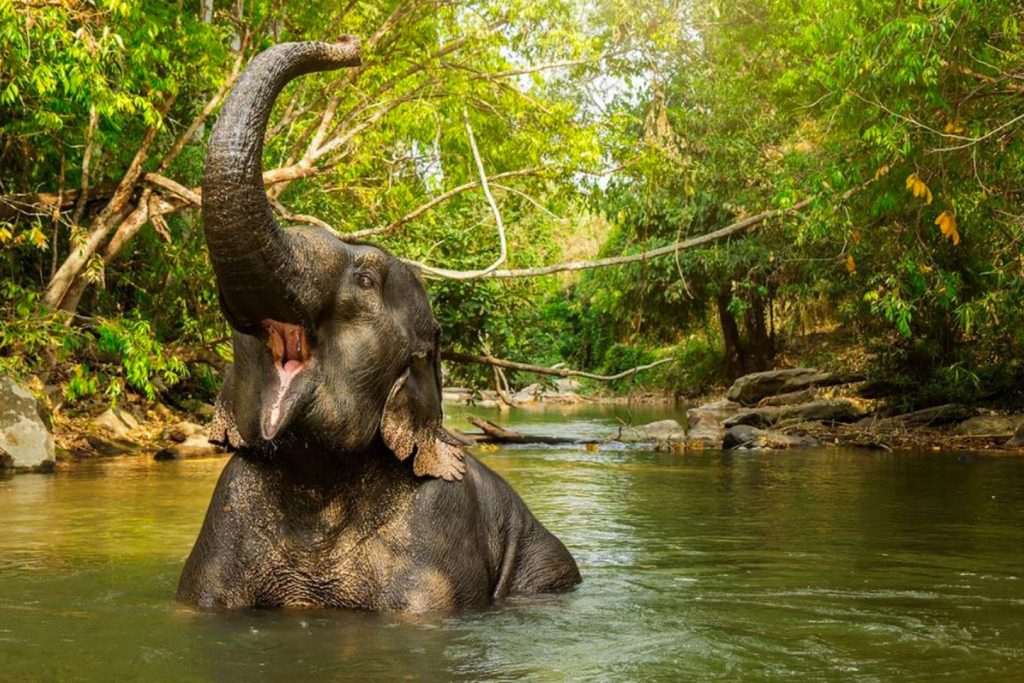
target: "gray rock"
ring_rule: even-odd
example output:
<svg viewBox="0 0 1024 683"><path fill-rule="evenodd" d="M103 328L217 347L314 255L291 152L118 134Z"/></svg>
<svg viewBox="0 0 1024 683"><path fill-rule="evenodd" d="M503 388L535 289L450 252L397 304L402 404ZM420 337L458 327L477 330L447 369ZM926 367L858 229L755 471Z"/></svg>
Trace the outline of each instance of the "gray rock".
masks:
<svg viewBox="0 0 1024 683"><path fill-rule="evenodd" d="M737 425L750 425L760 427L773 425L783 420L803 422L815 422L844 423L856 421L868 413L870 409L868 402L855 399L834 399L813 401L801 404L755 408L736 415L724 422L727 428Z"/></svg>
<svg viewBox="0 0 1024 683"><path fill-rule="evenodd" d="M1016 430L1013 437L1006 442L1005 447L1012 449L1019 449L1024 448L1024 423L1021 423Z"/></svg>
<svg viewBox="0 0 1024 683"><path fill-rule="evenodd" d="M566 391L555 394L545 395L545 402L553 404L559 404L572 405L584 402L586 400L577 393L573 391Z"/></svg>
<svg viewBox="0 0 1024 683"><path fill-rule="evenodd" d="M884 428L889 427L924 427L937 426L965 421L978 414L976 409L956 404L945 404L887 418L875 422L875 426Z"/></svg>
<svg viewBox="0 0 1024 683"><path fill-rule="evenodd" d="M162 449L153 454L156 461L164 461L212 457L217 457L227 454L226 450L209 442L205 436L192 436L184 441Z"/></svg>
<svg viewBox="0 0 1024 683"><path fill-rule="evenodd" d="M724 449L731 450L741 448L750 448L755 447L760 436L766 433L762 430L750 425L741 424L730 427L725 431L722 446Z"/></svg>
<svg viewBox="0 0 1024 683"><path fill-rule="evenodd" d="M710 415L720 422L722 422L738 413L747 410L742 404L726 399L722 399L706 404L702 405L692 410L701 412Z"/></svg>
<svg viewBox="0 0 1024 683"><path fill-rule="evenodd" d="M687 414L686 444L688 448L699 448L718 449L722 447L725 431L724 427L714 414L697 409L691 409Z"/></svg>
<svg viewBox="0 0 1024 683"><path fill-rule="evenodd" d="M738 378L727 392L727 399L747 405L754 405L764 397L801 390L809 387L836 383L836 378L829 373L824 373L815 368L792 368L754 373Z"/></svg>
<svg viewBox="0 0 1024 683"><path fill-rule="evenodd" d="M757 404L758 407L773 407L805 403L815 400L819 397L819 393L814 387L797 391L789 392L767 397L760 400Z"/></svg>
<svg viewBox="0 0 1024 683"><path fill-rule="evenodd" d="M669 441L683 443L686 439L686 433L682 426L675 420L667 419L643 425L624 429L618 440L626 442L650 442Z"/></svg>
<svg viewBox="0 0 1024 683"><path fill-rule="evenodd" d="M1024 415L1017 414L1015 415L982 415L969 418L957 426L957 431L962 434L972 436L1004 436L1009 437L1015 434L1019 426L1024 425Z"/></svg>
<svg viewBox="0 0 1024 683"><path fill-rule="evenodd" d="M42 416L40 407L34 396L26 389L9 378L3 377L0 381L0 469L51 471L54 458L54 444L52 436Z"/></svg>
<svg viewBox="0 0 1024 683"><path fill-rule="evenodd" d="M749 425L737 425L726 430L723 442L723 448L731 450L741 449L764 450L810 448L818 447L819 443L814 439L809 437L792 435L771 431L765 431Z"/></svg>
<svg viewBox="0 0 1024 683"><path fill-rule="evenodd" d="M165 430L160 435L161 439L171 441L177 443L183 443L192 438L197 437L206 438L208 428L189 421L183 421Z"/></svg>
<svg viewBox="0 0 1024 683"><path fill-rule="evenodd" d="M542 399L544 394L544 387L538 383L533 383L515 393L510 398L513 403L528 403L535 402Z"/></svg>
<svg viewBox="0 0 1024 683"><path fill-rule="evenodd" d="M554 382L558 392L563 393L573 392L578 393L582 387L581 381L570 377L568 378L559 378Z"/></svg>
<svg viewBox="0 0 1024 683"><path fill-rule="evenodd" d="M137 454L139 449L139 445L129 440L121 438L112 438L108 439L93 434L85 436L86 441L95 453L101 456L108 457Z"/></svg>
<svg viewBox="0 0 1024 683"><path fill-rule="evenodd" d="M138 421L128 410L114 408L110 408L92 421L93 427L98 429L105 430L115 437L125 437L140 425Z"/></svg>

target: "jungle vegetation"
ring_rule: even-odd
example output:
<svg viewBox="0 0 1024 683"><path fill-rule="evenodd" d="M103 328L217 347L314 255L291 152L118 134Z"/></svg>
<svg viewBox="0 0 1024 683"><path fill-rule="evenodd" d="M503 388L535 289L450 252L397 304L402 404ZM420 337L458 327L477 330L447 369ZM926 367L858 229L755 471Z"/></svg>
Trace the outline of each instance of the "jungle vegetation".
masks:
<svg viewBox="0 0 1024 683"><path fill-rule="evenodd" d="M842 354L813 349L796 361L851 363L871 377L887 380L906 403L1024 398L1024 8L1018 3L983 0L796 0L592 0L398 0L337 2L270 0L0 0L0 371L57 389L66 400L211 396L231 351L204 247L197 194L207 134L238 71L258 51L276 42L355 35L363 40L363 66L300 80L281 97L268 134L264 178L283 222L310 223L380 245L426 266L425 274L448 351L612 373L667 357L676 361L620 384L695 394L742 373L768 368L815 331L831 330L844 340ZM494 384L490 366L458 363L449 366L451 383ZM507 259L501 264L495 207L507 240ZM539 274L573 260L588 262L576 270Z"/></svg>

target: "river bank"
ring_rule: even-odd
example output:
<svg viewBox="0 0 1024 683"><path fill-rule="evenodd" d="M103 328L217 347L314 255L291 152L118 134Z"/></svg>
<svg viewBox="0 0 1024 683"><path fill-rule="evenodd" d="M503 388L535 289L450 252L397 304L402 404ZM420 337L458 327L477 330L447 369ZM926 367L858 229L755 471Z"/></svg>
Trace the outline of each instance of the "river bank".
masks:
<svg viewBox="0 0 1024 683"><path fill-rule="evenodd" d="M661 406L674 417L644 423L629 419L599 438L596 443L625 442L664 451L723 450L784 450L841 446L864 449L933 451L964 450L1024 454L1024 414L1001 411L991 406L939 405L907 413L893 412L891 397L880 396L877 386L856 376L845 376L812 368L789 368L741 376L727 391L681 402L666 392L647 392L624 395L586 393L577 381L565 380L550 385L532 384L516 392L503 394L452 387L444 389L446 411L468 415L476 411L496 413L498 423L515 413L541 410L567 413L602 406ZM22 442L14 446L0 442L0 471L45 472L103 458L144 455L161 461L226 456L228 451L207 441L208 425L213 416L213 406L196 400L179 407L129 398L114 408L101 404L69 411L51 411L40 401L33 408L28 391L17 394L23 415L0 426L5 439ZM38 418L30 435L23 433L33 411ZM23 454L7 454L21 446ZM21 430L13 437L10 424ZM593 434L585 439L594 444Z"/></svg>

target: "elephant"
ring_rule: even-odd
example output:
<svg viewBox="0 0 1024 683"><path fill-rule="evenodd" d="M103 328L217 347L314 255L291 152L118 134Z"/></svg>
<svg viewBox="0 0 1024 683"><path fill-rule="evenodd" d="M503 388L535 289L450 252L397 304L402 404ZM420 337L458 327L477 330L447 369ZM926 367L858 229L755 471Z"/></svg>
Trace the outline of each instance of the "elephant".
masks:
<svg viewBox="0 0 1024 683"><path fill-rule="evenodd" d="M379 246L344 241L321 226L279 227L264 189L262 159L264 137L272 105L286 83L300 75L360 64L359 41L347 36L336 43L302 42L277 44L257 55L237 80L210 134L201 183L204 233L223 313L232 330L233 359L216 402L210 439L233 452L217 483L206 516L178 583L178 600L203 608L337 607L363 610L420 612L485 606L510 596L572 591L582 580L575 561L564 545L539 522L509 484L470 454L442 426L440 330L418 271Z"/></svg>

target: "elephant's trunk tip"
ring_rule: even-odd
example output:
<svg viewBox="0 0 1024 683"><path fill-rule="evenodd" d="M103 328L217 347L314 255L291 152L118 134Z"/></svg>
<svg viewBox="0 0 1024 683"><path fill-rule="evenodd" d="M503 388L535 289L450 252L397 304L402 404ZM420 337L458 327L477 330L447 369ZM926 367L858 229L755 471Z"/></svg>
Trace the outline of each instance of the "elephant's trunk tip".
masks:
<svg viewBox="0 0 1024 683"><path fill-rule="evenodd" d="M326 56L328 60L342 67L353 67L361 65L361 47L359 39L354 36L347 35L341 37L337 42L325 44L326 48Z"/></svg>

